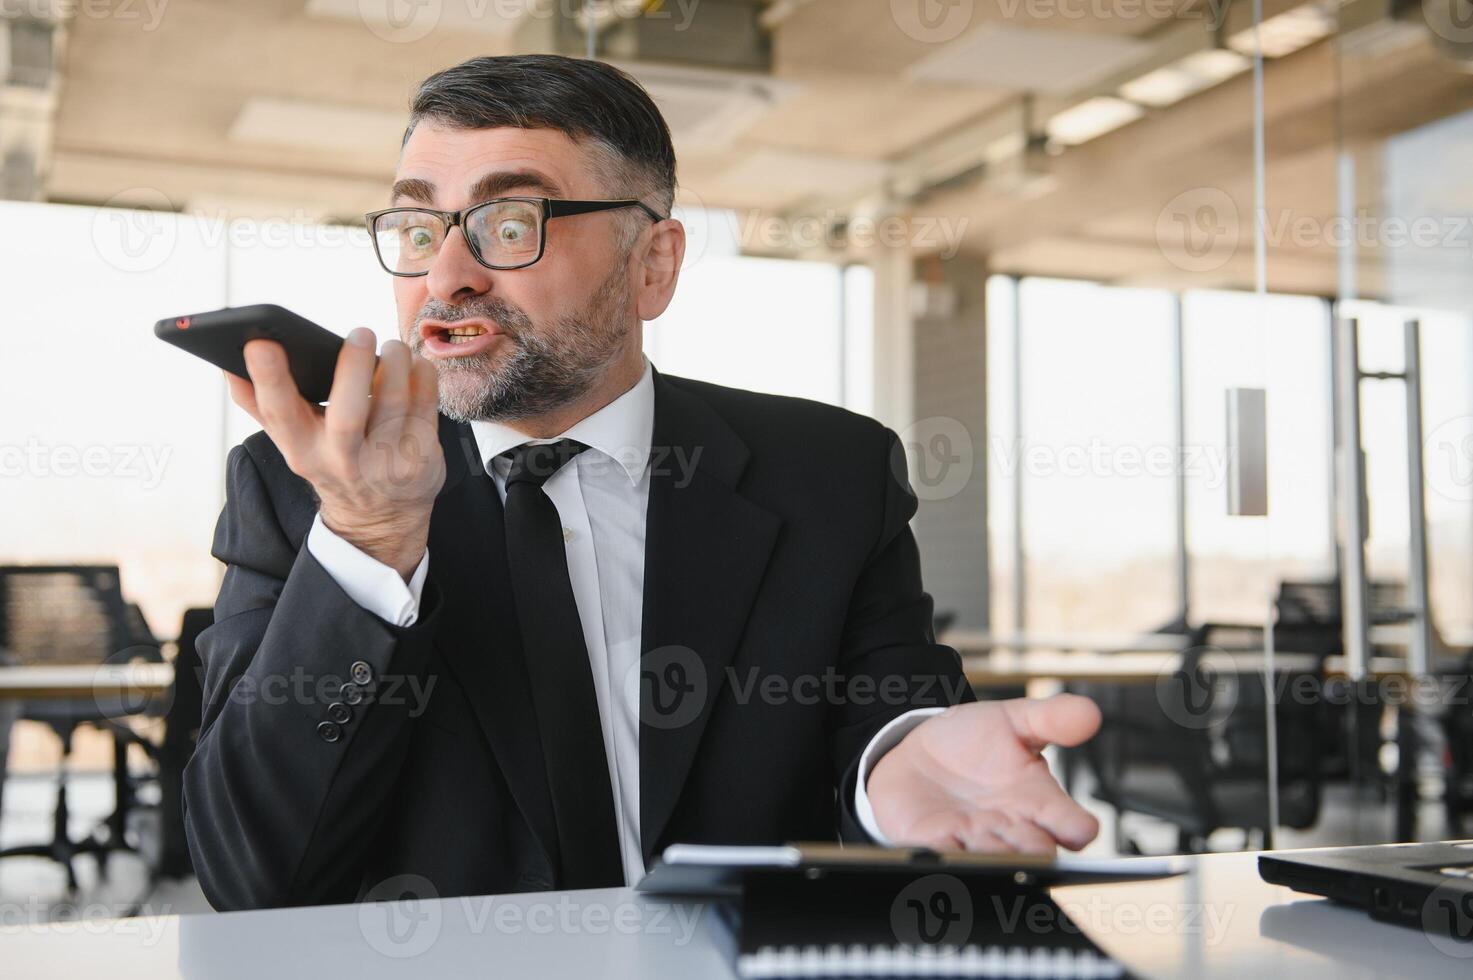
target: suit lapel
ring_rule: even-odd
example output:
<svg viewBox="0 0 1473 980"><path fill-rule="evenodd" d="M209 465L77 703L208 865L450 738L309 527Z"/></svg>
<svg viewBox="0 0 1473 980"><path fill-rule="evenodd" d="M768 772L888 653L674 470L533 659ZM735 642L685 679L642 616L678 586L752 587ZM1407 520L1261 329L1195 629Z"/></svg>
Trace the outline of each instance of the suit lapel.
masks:
<svg viewBox="0 0 1473 980"><path fill-rule="evenodd" d="M639 748L641 799L640 833L645 860L649 860L675 809L710 715L743 632L781 523L777 516L743 497L735 490L750 453L744 443L705 401L657 375L644 577Z"/></svg>
<svg viewBox="0 0 1473 980"><path fill-rule="evenodd" d="M545 849L553 867L558 867L559 851L530 684L521 647L507 563L501 500L481 461L470 427L440 416L440 437L447 464L446 482L434 505L430 529L428 574L441 593L442 604L435 642L447 667L462 686L517 805Z"/></svg>

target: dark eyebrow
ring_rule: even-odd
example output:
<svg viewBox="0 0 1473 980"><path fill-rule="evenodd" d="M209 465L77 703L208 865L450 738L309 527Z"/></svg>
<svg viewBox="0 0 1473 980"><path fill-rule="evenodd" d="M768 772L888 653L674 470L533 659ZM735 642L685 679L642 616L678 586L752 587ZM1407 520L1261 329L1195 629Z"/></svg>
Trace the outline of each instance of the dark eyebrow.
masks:
<svg viewBox="0 0 1473 980"><path fill-rule="evenodd" d="M473 184L469 197L471 203L478 203L488 199L506 195L513 191L531 191L549 197L560 197L561 189L551 178L535 170L518 170L493 172L482 176ZM409 198L429 207L434 205L435 184L420 178L404 178L394 184L390 200L392 204L403 198Z"/></svg>

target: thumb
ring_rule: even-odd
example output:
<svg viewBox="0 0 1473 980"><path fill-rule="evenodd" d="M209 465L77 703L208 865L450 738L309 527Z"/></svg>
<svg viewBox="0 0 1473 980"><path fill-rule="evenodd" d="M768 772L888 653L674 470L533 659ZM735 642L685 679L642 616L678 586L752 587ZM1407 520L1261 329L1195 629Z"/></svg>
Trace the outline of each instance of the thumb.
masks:
<svg viewBox="0 0 1473 980"><path fill-rule="evenodd" d="M1015 732L1024 743L1037 750L1049 744L1076 746L1088 740L1099 730L1102 720L1099 708L1091 699L1077 694L1064 693L1043 699L1012 699L1001 703Z"/></svg>

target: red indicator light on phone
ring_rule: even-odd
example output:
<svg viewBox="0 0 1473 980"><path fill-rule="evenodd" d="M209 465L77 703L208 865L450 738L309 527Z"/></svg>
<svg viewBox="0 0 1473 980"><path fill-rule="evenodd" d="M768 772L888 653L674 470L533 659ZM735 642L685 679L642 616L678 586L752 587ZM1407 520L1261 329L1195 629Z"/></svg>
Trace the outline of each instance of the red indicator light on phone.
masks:
<svg viewBox="0 0 1473 980"><path fill-rule="evenodd" d="M190 317L181 317L176 319L176 327L181 330L186 330L190 328Z"/></svg>

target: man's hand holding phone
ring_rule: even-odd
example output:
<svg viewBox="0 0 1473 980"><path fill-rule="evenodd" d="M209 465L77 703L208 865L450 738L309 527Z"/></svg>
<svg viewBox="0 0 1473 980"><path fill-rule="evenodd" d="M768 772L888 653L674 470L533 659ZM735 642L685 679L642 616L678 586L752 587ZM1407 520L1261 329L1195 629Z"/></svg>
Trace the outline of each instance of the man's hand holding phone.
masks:
<svg viewBox="0 0 1473 980"><path fill-rule="evenodd" d="M250 382L225 371L233 400L262 426L283 455L290 469L311 484L319 498L322 521L336 534L409 580L426 551L431 508L445 478L445 462L438 436L438 376L434 365L397 340L386 341L377 360L374 353L374 333L361 327L350 332L338 355L327 406L320 409L302 397L290 372L285 350L275 340L255 339L245 344L244 355Z"/></svg>

